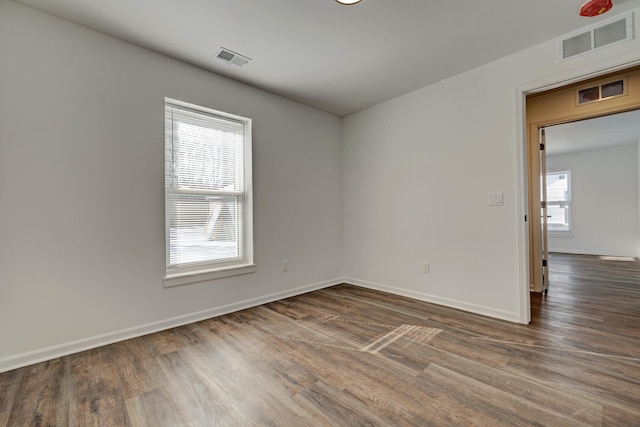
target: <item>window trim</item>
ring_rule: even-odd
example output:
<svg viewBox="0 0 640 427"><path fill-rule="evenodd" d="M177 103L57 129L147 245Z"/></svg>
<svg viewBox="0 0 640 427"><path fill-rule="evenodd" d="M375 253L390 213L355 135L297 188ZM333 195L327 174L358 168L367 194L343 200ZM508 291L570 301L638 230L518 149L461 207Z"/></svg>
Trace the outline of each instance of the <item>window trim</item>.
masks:
<svg viewBox="0 0 640 427"><path fill-rule="evenodd" d="M206 263L178 268L170 268L169 256L170 236L169 193L171 192L165 185L165 266L164 287L166 288L252 273L257 270L253 260L253 196L252 173L252 120L248 118L165 97L163 111L168 107L175 107L189 110L222 119L242 123L243 127L243 159L244 163L243 213L243 240L240 244L242 252L240 259L229 262L215 263ZM165 164L163 178L164 182L166 171L166 153L164 157ZM165 131L165 146L167 142L167 136Z"/></svg>
<svg viewBox="0 0 640 427"><path fill-rule="evenodd" d="M573 237L572 208L572 173L570 169L546 170L547 177L545 177L545 186L546 184L546 178L551 174L559 175L563 174L567 175L567 200L562 202L551 202L547 199L547 207L554 205L566 204L568 212L568 230L551 230L547 223L547 235L554 237Z"/></svg>
<svg viewBox="0 0 640 427"><path fill-rule="evenodd" d="M164 287L166 288L179 286L213 280L230 277L253 273L256 271L256 266L252 263L245 264L240 264L232 266L221 267L205 271L183 272L177 274L167 275L164 278Z"/></svg>

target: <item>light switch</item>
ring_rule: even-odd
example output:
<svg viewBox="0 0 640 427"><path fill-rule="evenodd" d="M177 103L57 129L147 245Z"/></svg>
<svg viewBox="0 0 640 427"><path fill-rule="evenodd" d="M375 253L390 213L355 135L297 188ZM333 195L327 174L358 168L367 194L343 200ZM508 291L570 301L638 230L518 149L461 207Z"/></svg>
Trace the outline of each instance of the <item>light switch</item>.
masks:
<svg viewBox="0 0 640 427"><path fill-rule="evenodd" d="M503 193L489 193L488 198L488 205L491 206L502 206L503 204Z"/></svg>

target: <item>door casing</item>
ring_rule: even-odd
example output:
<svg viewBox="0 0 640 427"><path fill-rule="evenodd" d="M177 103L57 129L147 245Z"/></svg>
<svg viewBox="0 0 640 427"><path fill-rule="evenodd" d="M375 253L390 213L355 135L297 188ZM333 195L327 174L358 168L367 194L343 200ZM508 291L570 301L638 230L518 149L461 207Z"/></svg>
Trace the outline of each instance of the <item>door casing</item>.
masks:
<svg viewBox="0 0 640 427"><path fill-rule="evenodd" d="M541 218L539 213L542 190L540 186L540 150L538 140L539 129L547 126L576 121L632 110L640 108L640 67L606 75L576 83L556 89L528 96L526 100L526 115L528 134L527 142L528 162L528 181L529 253L530 291L539 292L543 291L542 268L542 227ZM612 98L579 105L577 101L577 90L598 85L620 79L624 79L626 86L624 95Z"/></svg>

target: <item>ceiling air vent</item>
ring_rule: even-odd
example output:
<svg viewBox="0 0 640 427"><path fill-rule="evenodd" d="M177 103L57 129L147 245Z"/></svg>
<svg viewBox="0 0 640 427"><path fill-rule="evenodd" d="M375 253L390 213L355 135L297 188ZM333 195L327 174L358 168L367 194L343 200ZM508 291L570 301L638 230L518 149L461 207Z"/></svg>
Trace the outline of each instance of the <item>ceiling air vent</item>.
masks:
<svg viewBox="0 0 640 427"><path fill-rule="evenodd" d="M244 56L222 47L216 52L216 58L217 58L231 64L233 64L241 67L247 64L250 60L250 58Z"/></svg>
<svg viewBox="0 0 640 427"><path fill-rule="evenodd" d="M586 30L582 30L559 40L559 46L560 60L562 61L607 47L611 46L620 42L631 40L634 38L633 23L633 13L607 21L604 21L598 25Z"/></svg>

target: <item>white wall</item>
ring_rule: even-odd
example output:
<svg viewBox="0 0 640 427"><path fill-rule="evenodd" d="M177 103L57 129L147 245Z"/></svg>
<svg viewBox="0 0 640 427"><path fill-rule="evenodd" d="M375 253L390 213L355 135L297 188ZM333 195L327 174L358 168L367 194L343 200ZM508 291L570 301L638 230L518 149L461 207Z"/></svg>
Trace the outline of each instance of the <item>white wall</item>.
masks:
<svg viewBox="0 0 640 427"><path fill-rule="evenodd" d="M549 233L548 243L550 251L570 253L623 256L638 256L640 232L638 228L638 149L636 144L626 146L578 152L547 157L547 170L571 170L572 192L571 214L572 228L571 237L555 237Z"/></svg>
<svg viewBox="0 0 640 427"><path fill-rule="evenodd" d="M233 81L11 2L0 0L0 370L90 346L335 283L342 274L342 233L340 119L326 113ZM164 259L163 113L165 96L253 118L254 164L255 274L168 289L163 289ZM281 272L281 260L289 260L289 272Z"/></svg>
<svg viewBox="0 0 640 427"><path fill-rule="evenodd" d="M527 276L522 270L523 199L520 166L521 127L519 88L533 88L637 61L640 56L640 39L558 65L554 40L381 104L342 120L338 118L4 0L0 0L0 357L0 370L56 355L334 283L345 271L351 283L378 288L510 320L521 321ZM163 101L166 96L254 118L255 242L258 271L254 274L164 290L163 185ZM487 207L488 192L504 192L504 207ZM423 275L421 262L431 262L431 273ZM282 274L280 261L289 260L289 272Z"/></svg>
<svg viewBox="0 0 640 427"><path fill-rule="evenodd" d="M516 321L527 322L525 299L528 295L524 190L521 150L523 140L520 92L556 83L572 81L614 66L633 63L640 57L638 39L583 57L558 64L556 41L548 42L383 103L348 117L343 122L344 232L344 273L354 283ZM504 207L487 207L489 192L504 192ZM430 261L431 273L422 273L421 261Z"/></svg>

